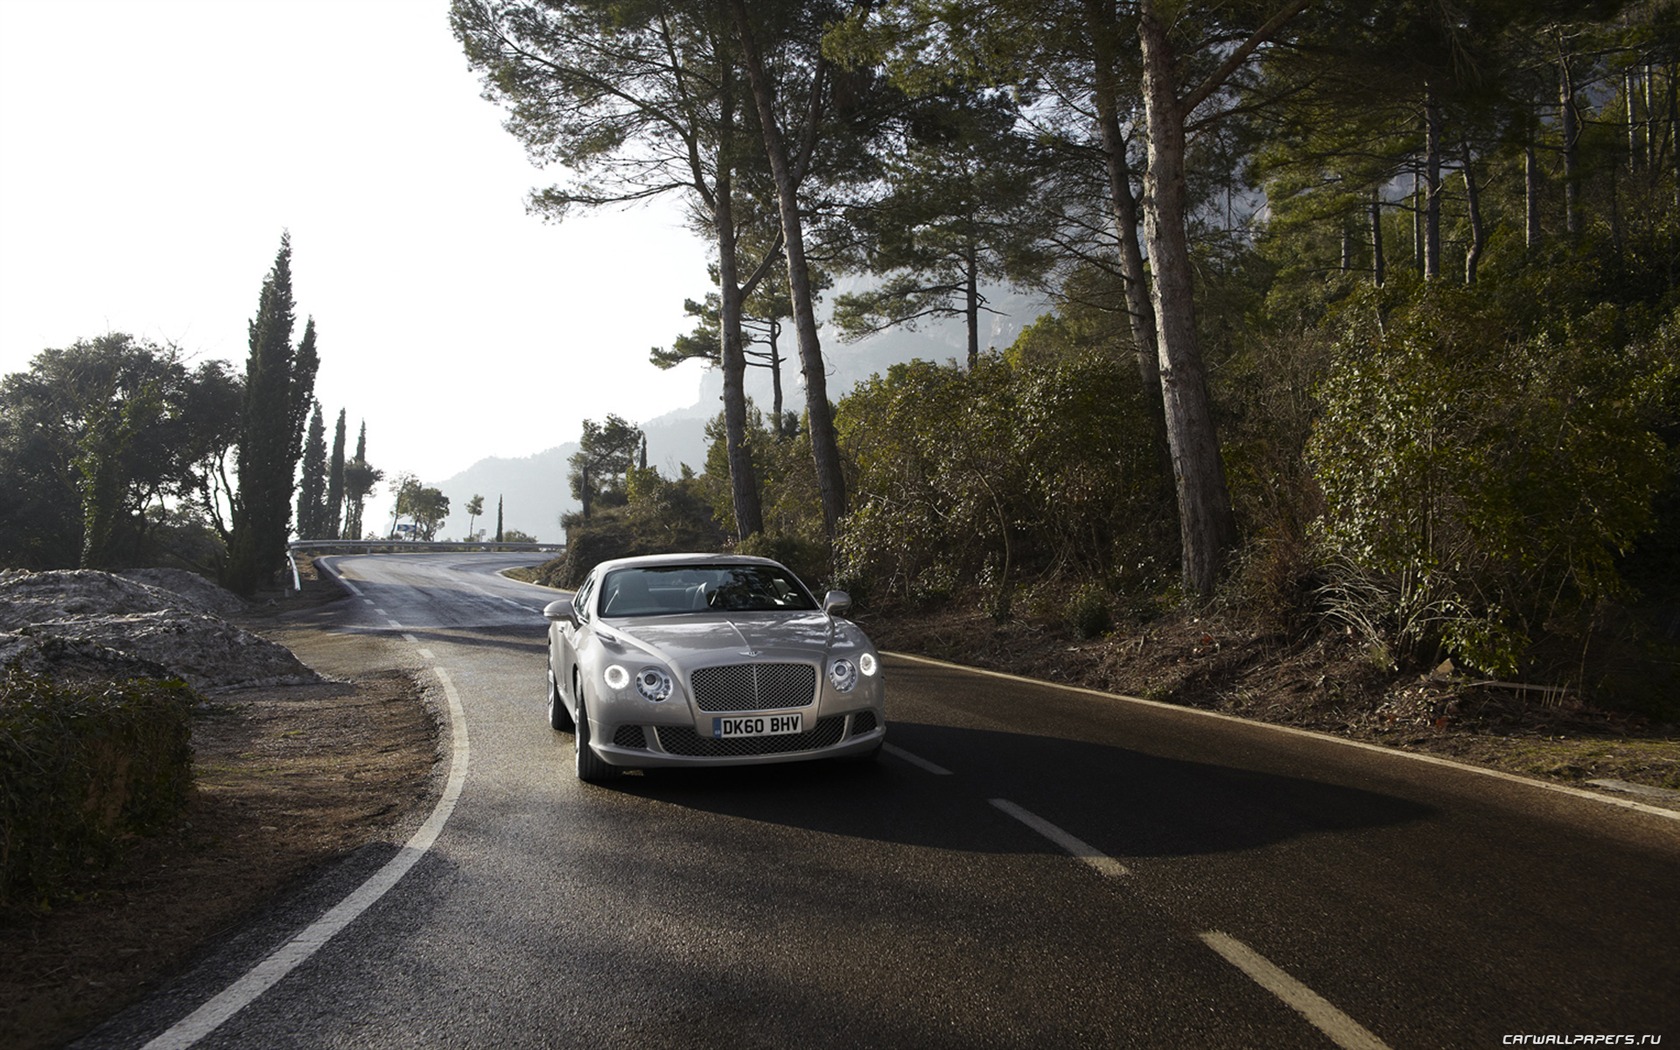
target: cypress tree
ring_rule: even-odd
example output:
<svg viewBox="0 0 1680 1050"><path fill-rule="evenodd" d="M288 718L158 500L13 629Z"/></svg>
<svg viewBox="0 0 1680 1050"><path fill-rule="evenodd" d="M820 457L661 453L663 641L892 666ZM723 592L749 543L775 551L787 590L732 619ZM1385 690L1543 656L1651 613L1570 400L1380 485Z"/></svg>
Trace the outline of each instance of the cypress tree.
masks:
<svg viewBox="0 0 1680 1050"><path fill-rule="evenodd" d="M342 534L341 525L345 491L346 410L341 409L337 422L328 472L325 509L324 534L326 538L339 539Z"/></svg>
<svg viewBox="0 0 1680 1050"><path fill-rule="evenodd" d="M249 596L281 564L290 527L294 482L318 361L312 320L306 327L302 343L294 350L290 340L295 319L291 280L289 235L284 235L275 262L261 289L257 315L249 324L249 351L239 445L236 458L238 475L225 584L236 593Z"/></svg>
<svg viewBox="0 0 1680 1050"><path fill-rule="evenodd" d="M311 414L302 456L302 463L297 503L298 537L311 539L322 538L326 531L326 452L324 423L320 406L317 401Z"/></svg>

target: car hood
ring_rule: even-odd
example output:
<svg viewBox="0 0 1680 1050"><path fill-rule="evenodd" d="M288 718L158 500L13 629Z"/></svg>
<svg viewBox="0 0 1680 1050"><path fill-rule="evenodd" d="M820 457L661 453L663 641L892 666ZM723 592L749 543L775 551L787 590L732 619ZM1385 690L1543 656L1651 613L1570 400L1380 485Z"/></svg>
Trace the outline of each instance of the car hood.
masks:
<svg viewBox="0 0 1680 1050"><path fill-rule="evenodd" d="M846 621L836 621L824 613L815 611L805 614L744 614L695 617L691 616L619 621L611 626L621 641L636 645L680 668L691 668L698 666L737 663L747 659L801 659L820 661L832 650L859 648L868 644L858 629Z"/></svg>

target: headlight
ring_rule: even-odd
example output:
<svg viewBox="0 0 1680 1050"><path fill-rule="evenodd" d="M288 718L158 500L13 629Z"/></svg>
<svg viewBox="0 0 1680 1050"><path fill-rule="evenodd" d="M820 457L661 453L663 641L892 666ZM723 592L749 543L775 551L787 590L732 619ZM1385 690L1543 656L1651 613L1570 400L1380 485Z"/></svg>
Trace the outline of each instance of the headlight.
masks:
<svg viewBox="0 0 1680 1050"><path fill-rule="evenodd" d="M662 670L652 667L641 669L635 676L637 690L644 699L654 702L664 701L671 695L673 687L672 679Z"/></svg>
<svg viewBox="0 0 1680 1050"><path fill-rule="evenodd" d="M858 660L858 667L862 674L866 676L872 676L876 674L879 669L879 664L875 656L870 653L863 653Z"/></svg>
<svg viewBox="0 0 1680 1050"><path fill-rule="evenodd" d="M611 665L604 670L603 677L604 681L607 686L615 690L622 689L628 685L630 678L629 673L620 665Z"/></svg>
<svg viewBox="0 0 1680 1050"><path fill-rule="evenodd" d="M858 679L858 668L849 659L841 658L833 661L830 666L829 675L832 683L841 693L849 692L856 686Z"/></svg>

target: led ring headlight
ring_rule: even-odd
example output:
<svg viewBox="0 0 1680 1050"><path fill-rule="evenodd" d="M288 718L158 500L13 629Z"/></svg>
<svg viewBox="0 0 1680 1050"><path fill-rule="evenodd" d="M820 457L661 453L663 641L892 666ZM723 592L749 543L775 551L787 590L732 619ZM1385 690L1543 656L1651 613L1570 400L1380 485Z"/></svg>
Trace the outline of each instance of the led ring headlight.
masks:
<svg viewBox="0 0 1680 1050"><path fill-rule="evenodd" d="M635 676L637 690L644 699L653 702L665 701L671 694L673 687L672 679L660 669L652 667L641 669Z"/></svg>
<svg viewBox="0 0 1680 1050"><path fill-rule="evenodd" d="M610 665L603 673L603 679L606 685L615 690L622 689L628 685L630 680L629 673L622 667L618 665Z"/></svg>

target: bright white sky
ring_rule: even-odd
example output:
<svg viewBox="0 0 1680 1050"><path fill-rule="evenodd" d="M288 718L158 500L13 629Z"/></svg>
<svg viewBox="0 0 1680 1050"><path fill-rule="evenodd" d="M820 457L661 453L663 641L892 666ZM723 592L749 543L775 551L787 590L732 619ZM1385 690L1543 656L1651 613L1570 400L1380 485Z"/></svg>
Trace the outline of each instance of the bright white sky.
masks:
<svg viewBox="0 0 1680 1050"><path fill-rule="evenodd" d="M438 482L489 455L522 457L577 438L582 420L615 413L638 422L697 400L698 364L663 373L647 363L648 350L693 327L681 304L706 292L705 246L681 227L677 204L547 224L523 211L528 190L557 181L531 166L518 142L501 128L502 109L486 100L447 24L448 0L0 0L0 375L25 370L35 353L115 330L179 346L193 359L223 358L244 369L248 324L284 231L290 230L298 327L314 316L322 364L316 387L330 431L340 408L348 409L351 451L359 421L368 425L370 460L390 477L402 470Z"/></svg>

